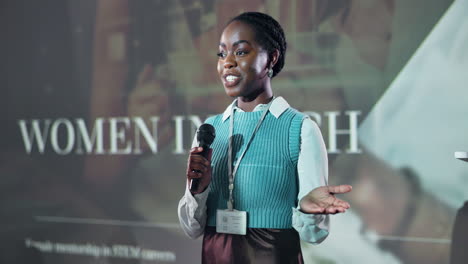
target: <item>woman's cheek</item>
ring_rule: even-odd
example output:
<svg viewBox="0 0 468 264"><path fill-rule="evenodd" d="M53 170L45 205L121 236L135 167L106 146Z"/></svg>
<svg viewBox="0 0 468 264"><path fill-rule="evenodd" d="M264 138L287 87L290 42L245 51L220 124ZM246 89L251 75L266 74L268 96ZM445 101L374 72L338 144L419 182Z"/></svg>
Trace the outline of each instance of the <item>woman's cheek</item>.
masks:
<svg viewBox="0 0 468 264"><path fill-rule="evenodd" d="M220 78L222 76L223 68L223 62L220 60L218 60L217 66L217 70Z"/></svg>

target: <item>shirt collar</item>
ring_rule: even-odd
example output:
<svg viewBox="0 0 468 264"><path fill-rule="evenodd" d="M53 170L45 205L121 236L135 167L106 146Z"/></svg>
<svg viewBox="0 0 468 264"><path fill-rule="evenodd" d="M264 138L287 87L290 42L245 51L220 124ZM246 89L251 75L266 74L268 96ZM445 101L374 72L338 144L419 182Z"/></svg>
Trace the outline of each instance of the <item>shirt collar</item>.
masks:
<svg viewBox="0 0 468 264"><path fill-rule="evenodd" d="M272 103L269 109L269 111L275 118L279 118L283 112L289 108L290 107L286 100L282 97L278 97L274 98ZM223 114L222 122L223 120L223 122L230 117L231 111L231 110L234 106L237 111L243 111L242 109L238 108L236 104L236 100L234 100L226 109ZM259 111L263 110L266 105L268 104L260 104L255 107L253 111Z"/></svg>

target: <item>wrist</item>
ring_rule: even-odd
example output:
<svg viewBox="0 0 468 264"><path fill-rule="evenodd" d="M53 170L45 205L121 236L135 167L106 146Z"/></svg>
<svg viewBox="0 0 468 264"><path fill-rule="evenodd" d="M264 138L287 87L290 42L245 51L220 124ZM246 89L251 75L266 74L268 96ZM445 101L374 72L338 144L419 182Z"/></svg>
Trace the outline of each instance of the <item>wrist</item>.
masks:
<svg viewBox="0 0 468 264"><path fill-rule="evenodd" d="M192 195L195 195L203 193L207 190L207 186L203 188L198 188L197 190L193 190L193 191L189 189L189 190Z"/></svg>

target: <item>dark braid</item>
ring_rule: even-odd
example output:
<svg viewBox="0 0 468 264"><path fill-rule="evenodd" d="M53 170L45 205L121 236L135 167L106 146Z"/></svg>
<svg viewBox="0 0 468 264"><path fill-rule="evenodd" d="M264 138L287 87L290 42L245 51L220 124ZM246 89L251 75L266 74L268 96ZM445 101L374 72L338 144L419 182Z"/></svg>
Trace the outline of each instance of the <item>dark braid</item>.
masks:
<svg viewBox="0 0 468 264"><path fill-rule="evenodd" d="M284 32L281 26L275 19L268 15L263 13L257 12L245 12L235 17L228 22L228 24L234 21L239 21L247 24L252 27L255 33L256 41L267 51L269 58L269 63L271 62L272 56L276 48L279 52L278 62L273 66L273 77L277 75L282 69L284 65L285 61L285 57L287 45Z"/></svg>

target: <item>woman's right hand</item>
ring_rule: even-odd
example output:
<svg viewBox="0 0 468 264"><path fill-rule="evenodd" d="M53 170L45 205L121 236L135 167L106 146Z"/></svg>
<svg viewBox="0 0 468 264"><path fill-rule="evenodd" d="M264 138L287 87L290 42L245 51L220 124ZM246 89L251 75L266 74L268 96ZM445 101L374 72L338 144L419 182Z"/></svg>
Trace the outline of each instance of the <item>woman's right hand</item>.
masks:
<svg viewBox="0 0 468 264"><path fill-rule="evenodd" d="M208 149L208 154L206 158L200 154L204 151L202 147L195 147L190 150L190 155L188 161L187 171L186 173L188 182L190 187L191 179L199 179L198 186L196 190L191 190L191 194L196 194L201 193L206 190L206 189L210 183L211 179L211 163L212 149Z"/></svg>

